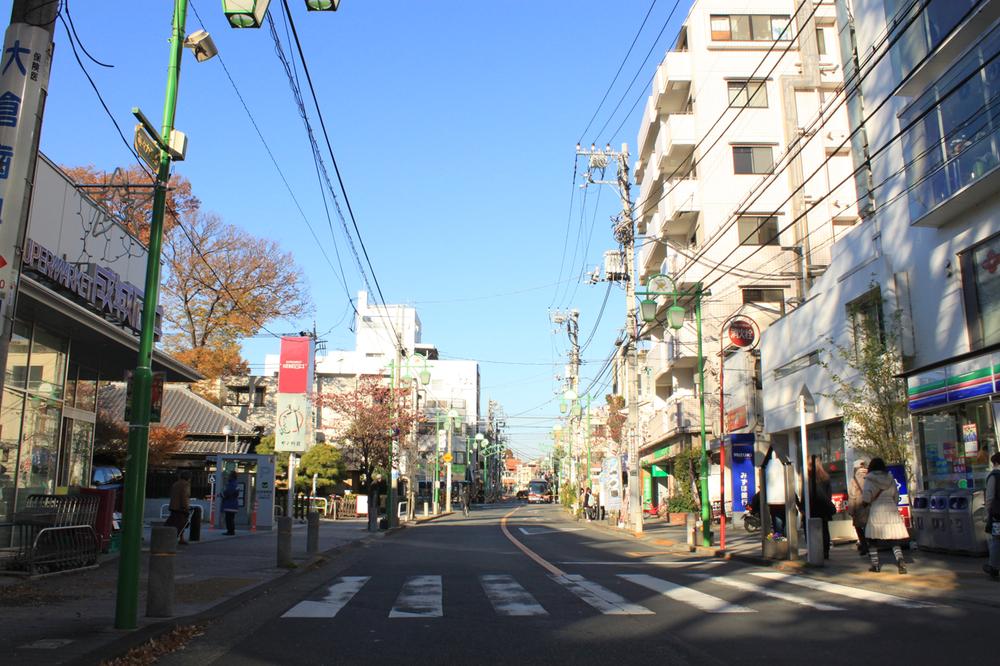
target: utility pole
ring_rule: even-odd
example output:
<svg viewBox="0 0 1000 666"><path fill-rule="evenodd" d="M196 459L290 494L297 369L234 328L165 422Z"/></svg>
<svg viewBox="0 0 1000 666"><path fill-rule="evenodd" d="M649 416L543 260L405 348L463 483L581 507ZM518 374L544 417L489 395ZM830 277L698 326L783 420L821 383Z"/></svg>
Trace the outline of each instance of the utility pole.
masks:
<svg viewBox="0 0 1000 666"><path fill-rule="evenodd" d="M568 312L557 311L551 314L551 320L557 324L565 324L570 344L569 357L569 363L567 367L567 376L568 390L563 396L562 406L566 412L569 432L568 450L570 461L569 479L571 484L575 484L577 480L576 467L576 458L579 454L574 455L574 444L576 440L576 432L579 426L579 378L580 356L579 333L579 310L574 309Z"/></svg>
<svg viewBox="0 0 1000 666"><path fill-rule="evenodd" d="M622 212L615 220L613 230L615 238L622 249L624 267L612 275L606 275L606 280L625 282L626 300L625 339L623 350L626 356L626 401L628 409L628 434L626 447L628 458L630 523L634 532L639 533L643 531L639 462L639 418L638 405L639 381L637 348L638 334L635 288L637 280L635 254L635 224L630 191L628 145L623 143L620 151L612 151L609 144L601 151L592 144L589 150L582 150L577 144L577 154L588 157L588 171L584 174L587 184L604 184L616 186L621 200ZM616 181L594 180L593 173L595 169L603 173L614 158L617 168Z"/></svg>
<svg viewBox="0 0 1000 666"><path fill-rule="evenodd" d="M0 93L5 99L5 109L0 126L0 143L3 147L2 158L5 166L0 184L0 284L0 368L5 368L13 324L21 261L34 184L39 142L54 47L53 34L60 4L51 0L14 0L9 25L5 33L0 64ZM0 372L0 396L3 392L4 373Z"/></svg>

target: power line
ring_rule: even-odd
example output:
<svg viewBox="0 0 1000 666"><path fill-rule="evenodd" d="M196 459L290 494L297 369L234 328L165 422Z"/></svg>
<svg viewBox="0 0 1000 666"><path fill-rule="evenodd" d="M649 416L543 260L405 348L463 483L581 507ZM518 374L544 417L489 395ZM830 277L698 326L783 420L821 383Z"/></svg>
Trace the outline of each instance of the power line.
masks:
<svg viewBox="0 0 1000 666"><path fill-rule="evenodd" d="M324 139L335 173L342 194L359 244L366 261L380 301L384 307L388 307L357 222L332 146L306 59L287 0L282 0L285 16L291 29L292 33L314 105ZM390 326L395 334L400 350L406 352L398 331L390 321ZM273 19L270 23L273 36L277 41L277 34L274 30Z"/></svg>
<svg viewBox="0 0 1000 666"><path fill-rule="evenodd" d="M657 1L653 0L648 8L640 26L635 35L611 82L608 86L601 100L580 136L578 143L582 143L585 135L593 123L621 73L636 44L639 37L642 32Z"/></svg>

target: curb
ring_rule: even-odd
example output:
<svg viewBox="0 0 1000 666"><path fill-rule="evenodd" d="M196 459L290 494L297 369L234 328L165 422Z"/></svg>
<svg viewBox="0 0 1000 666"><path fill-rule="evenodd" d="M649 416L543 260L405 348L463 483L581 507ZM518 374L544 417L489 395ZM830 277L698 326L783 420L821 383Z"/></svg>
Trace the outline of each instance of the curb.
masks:
<svg viewBox="0 0 1000 666"><path fill-rule="evenodd" d="M372 543L404 528L405 525L367 534L356 540L313 555L298 563L296 567L270 580L249 588L237 595L220 603L193 614L165 619L131 631L68 662L75 665L96 665L106 660L121 656L131 650L178 627L210 622L253 599L287 583L288 579L311 572L329 563L335 557L353 550L366 547Z"/></svg>

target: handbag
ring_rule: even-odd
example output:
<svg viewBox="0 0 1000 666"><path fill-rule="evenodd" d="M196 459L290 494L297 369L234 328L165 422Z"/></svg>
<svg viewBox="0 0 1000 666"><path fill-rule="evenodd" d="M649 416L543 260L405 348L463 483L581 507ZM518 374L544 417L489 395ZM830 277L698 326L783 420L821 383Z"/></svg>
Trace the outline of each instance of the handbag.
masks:
<svg viewBox="0 0 1000 666"><path fill-rule="evenodd" d="M991 532L992 536L996 538L1000 538L1000 521L993 521L991 527Z"/></svg>

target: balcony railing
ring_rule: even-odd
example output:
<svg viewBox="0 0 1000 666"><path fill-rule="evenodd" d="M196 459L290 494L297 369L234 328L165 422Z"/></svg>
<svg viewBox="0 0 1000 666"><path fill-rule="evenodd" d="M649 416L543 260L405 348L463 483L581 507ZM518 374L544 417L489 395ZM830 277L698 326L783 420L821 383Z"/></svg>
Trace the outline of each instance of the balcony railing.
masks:
<svg viewBox="0 0 1000 666"><path fill-rule="evenodd" d="M677 434L697 431L700 427L700 407L698 399L693 396L682 396L668 399L665 405L657 410L647 423L646 431L648 440L642 445L646 446L658 443Z"/></svg>

